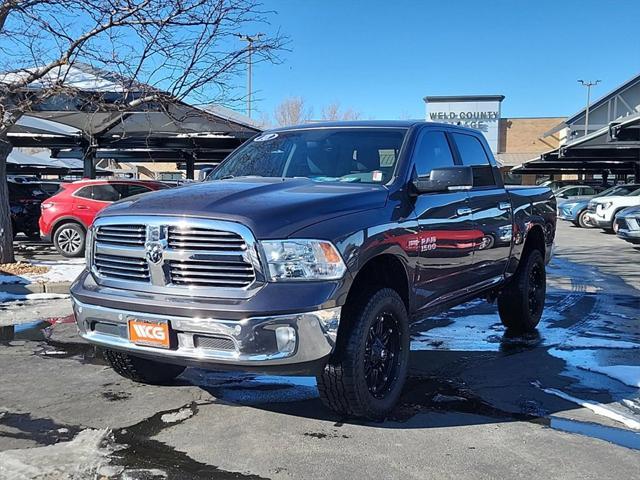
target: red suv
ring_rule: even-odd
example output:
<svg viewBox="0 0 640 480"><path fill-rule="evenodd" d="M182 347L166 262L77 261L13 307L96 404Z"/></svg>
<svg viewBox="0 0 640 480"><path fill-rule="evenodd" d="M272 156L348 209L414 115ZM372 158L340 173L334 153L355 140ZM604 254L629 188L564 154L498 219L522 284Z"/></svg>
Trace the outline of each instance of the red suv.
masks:
<svg viewBox="0 0 640 480"><path fill-rule="evenodd" d="M165 184L154 181L126 180L82 180L71 183L63 183L58 193L48 199L41 204L42 213L39 220L40 236L47 241L52 241L59 253L66 257L79 257L84 254L86 233L87 229L92 223L98 212L115 201L135 195L169 187Z"/></svg>

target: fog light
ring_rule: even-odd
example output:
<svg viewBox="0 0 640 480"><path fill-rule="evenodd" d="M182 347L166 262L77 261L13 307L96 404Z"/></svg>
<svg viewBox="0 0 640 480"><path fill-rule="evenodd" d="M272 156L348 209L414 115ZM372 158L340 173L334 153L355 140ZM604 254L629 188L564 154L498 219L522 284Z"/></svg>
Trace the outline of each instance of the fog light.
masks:
<svg viewBox="0 0 640 480"><path fill-rule="evenodd" d="M293 327L286 326L282 326L276 328L275 332L276 336L277 347L280 353L291 353L295 350L296 344L296 333Z"/></svg>

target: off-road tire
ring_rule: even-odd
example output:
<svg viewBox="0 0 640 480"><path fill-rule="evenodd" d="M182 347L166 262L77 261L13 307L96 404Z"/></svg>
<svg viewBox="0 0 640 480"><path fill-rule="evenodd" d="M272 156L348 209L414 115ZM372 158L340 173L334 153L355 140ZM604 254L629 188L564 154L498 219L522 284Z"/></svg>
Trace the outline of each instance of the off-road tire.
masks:
<svg viewBox="0 0 640 480"><path fill-rule="evenodd" d="M116 373L126 378L140 383L160 385L169 383L182 373L186 367L159 362L131 355L126 353L109 350L103 352L104 357Z"/></svg>
<svg viewBox="0 0 640 480"><path fill-rule="evenodd" d="M498 309L501 321L509 329L514 332L532 332L538 324L543 313L546 288L546 272L543 254L537 248L528 251L522 259L517 271L500 293L498 297Z"/></svg>
<svg viewBox="0 0 640 480"><path fill-rule="evenodd" d="M408 317L404 303L396 291L388 287L364 294L343 309L343 320L345 329L340 331L335 351L322 373L317 376L317 384L321 399L325 406L339 414L381 420L390 413L400 397L407 375L409 355L409 332ZM394 343L397 351L392 355L388 354L395 348L389 348L387 355L391 357L392 379L389 386L376 398L367 384L365 366L367 355L371 356L370 340L373 328L382 316L387 319L382 322L390 322L397 327L397 338L394 330Z"/></svg>
<svg viewBox="0 0 640 480"><path fill-rule="evenodd" d="M85 229L76 223L68 222L56 228L56 229L53 235L53 242L56 249L62 256L70 258L79 257L83 257L85 250L86 236ZM77 248L71 248L75 243L77 238ZM65 242L74 242L72 245Z"/></svg>

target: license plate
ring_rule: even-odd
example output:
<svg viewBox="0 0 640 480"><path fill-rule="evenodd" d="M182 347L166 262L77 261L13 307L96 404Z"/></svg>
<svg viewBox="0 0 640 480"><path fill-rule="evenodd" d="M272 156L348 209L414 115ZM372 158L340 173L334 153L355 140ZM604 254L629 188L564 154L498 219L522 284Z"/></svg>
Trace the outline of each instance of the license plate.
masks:
<svg viewBox="0 0 640 480"><path fill-rule="evenodd" d="M136 344L164 348L170 348L169 326L167 322L162 322L146 321L134 319L128 321L129 337L130 341Z"/></svg>

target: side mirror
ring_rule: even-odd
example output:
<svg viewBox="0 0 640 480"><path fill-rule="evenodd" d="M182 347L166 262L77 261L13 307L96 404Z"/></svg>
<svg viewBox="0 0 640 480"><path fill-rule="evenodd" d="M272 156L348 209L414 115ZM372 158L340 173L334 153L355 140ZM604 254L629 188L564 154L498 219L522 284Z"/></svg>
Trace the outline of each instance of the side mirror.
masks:
<svg viewBox="0 0 640 480"><path fill-rule="evenodd" d="M467 166L458 166L454 167L446 167L433 169L428 177L419 177L411 182L414 190L417 194L426 193L442 192L462 190L468 190L472 188L473 184L473 172L471 167Z"/></svg>

